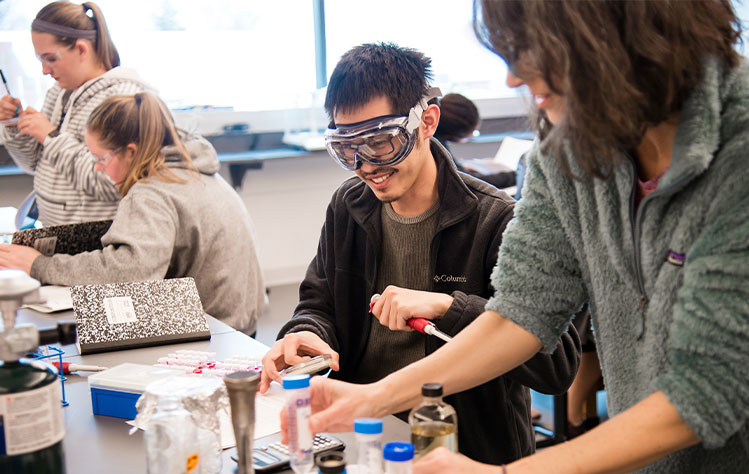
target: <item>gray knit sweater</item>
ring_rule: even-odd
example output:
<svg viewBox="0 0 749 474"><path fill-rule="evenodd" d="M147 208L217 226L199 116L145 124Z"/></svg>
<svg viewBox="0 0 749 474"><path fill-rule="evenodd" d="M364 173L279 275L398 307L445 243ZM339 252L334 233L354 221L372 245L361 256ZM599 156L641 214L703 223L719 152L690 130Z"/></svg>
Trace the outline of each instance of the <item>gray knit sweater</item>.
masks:
<svg viewBox="0 0 749 474"><path fill-rule="evenodd" d="M185 277L194 277L205 312L238 329L250 333L254 332L257 318L264 307L264 285L255 244L254 228L243 202L237 194L218 174L219 165L214 148L205 139L193 137L185 143L199 174L185 170L171 146L165 148L167 164L179 177L186 179L184 183L170 183L151 178L137 182L122 200L110 229L102 238L103 249L71 256L59 254L49 257L40 256L33 263L31 275L44 283L70 285Z"/></svg>
<svg viewBox="0 0 749 474"><path fill-rule="evenodd" d="M608 395L608 411L614 416L660 389L702 442L694 447L677 452L639 471L647 473L745 473L749 462L749 136L749 64L745 61L736 69L724 73L714 61L707 61L703 84L692 94L681 111L671 165L654 192L643 199L635 213L632 202L636 176L632 160L624 158L609 181L578 182L564 176L555 158L531 152L522 200L516 205L516 218L507 227L492 280L497 292L486 306L528 329L542 341L545 352L553 349L557 336L583 302L590 301L596 339ZM573 160L566 159L574 173L583 173Z"/></svg>
<svg viewBox="0 0 749 474"><path fill-rule="evenodd" d="M33 175L40 220L45 226L86 221L110 219L115 215L119 199L119 191L104 173L96 170L92 157L84 142L86 123L91 112L109 96L132 94L151 89L132 69L116 67L102 75L85 83L73 91L63 90L56 84L48 91L41 111L60 132L59 136L46 138L43 144L28 135L19 135L17 127L0 127L0 136L11 157L22 170ZM66 92L70 92L66 101Z"/></svg>

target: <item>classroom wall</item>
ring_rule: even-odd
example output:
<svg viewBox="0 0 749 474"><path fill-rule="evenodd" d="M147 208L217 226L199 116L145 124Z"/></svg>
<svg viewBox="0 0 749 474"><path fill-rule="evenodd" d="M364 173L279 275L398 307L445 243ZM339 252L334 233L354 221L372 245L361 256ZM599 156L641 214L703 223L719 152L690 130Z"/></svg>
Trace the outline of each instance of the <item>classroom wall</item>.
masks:
<svg viewBox="0 0 749 474"><path fill-rule="evenodd" d="M328 202L333 192L351 173L336 165L324 151L301 157L268 160L263 163L263 168L246 172L239 192L256 226L261 263L268 286L301 282L307 266L315 254Z"/></svg>

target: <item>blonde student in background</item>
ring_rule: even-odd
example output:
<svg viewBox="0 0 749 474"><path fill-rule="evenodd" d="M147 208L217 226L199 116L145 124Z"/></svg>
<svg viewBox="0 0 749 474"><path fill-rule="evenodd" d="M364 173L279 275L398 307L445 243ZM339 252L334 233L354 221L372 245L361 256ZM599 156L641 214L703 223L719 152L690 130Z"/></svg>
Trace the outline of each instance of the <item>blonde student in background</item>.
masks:
<svg viewBox="0 0 749 474"><path fill-rule="evenodd" d="M101 239L103 249L74 255L43 256L31 247L5 244L0 246L0 268L19 268L45 284L71 285L188 277L194 278L205 312L250 335L255 332L256 322L265 305L265 290L254 237L254 226L241 199L219 174L219 163L213 146L201 137L180 132L175 128L171 114L163 102L152 93L145 92L133 95L109 97L89 117L86 141L97 169L107 174L123 196L110 230Z"/></svg>
<svg viewBox="0 0 749 474"><path fill-rule="evenodd" d="M103 14L94 2L80 4L58 1L47 5L40 10L31 25L31 38L36 54L42 64L42 73L55 79L55 85L48 91L41 112L24 105L21 98L7 94L0 99L0 138L15 163L25 172L34 175L34 188L40 221L45 225L52 225L97 220L110 219L115 215L119 198L118 189L104 173L96 171L89 152L84 142L85 125L89 115L104 99L113 95L134 93L151 89L133 70L121 67L118 52L110 37Z"/></svg>

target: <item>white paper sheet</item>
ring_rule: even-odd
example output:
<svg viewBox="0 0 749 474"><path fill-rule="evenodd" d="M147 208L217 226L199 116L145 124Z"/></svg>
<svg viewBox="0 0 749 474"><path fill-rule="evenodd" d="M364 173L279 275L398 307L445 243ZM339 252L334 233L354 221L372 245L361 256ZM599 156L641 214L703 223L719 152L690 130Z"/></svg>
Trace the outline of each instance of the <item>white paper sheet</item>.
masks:
<svg viewBox="0 0 749 474"><path fill-rule="evenodd" d="M263 394L257 393L255 401L255 416L254 439L258 439L262 437L280 432L280 414L285 404L285 395L281 386L273 381L267 393ZM230 418L226 416L220 418L221 426L221 445L223 449L234 447L236 443Z"/></svg>
<svg viewBox="0 0 749 474"><path fill-rule="evenodd" d="M532 145L534 141L514 138L509 136L504 138L494 158L495 162L502 164L512 170L517 170L517 165L521 157Z"/></svg>
<svg viewBox="0 0 749 474"><path fill-rule="evenodd" d="M15 224L15 217L17 213L17 208L8 206L7 207L3 206L5 207L0 207L0 235L5 236L11 236L16 231ZM10 243L10 239L3 239L2 243Z"/></svg>
<svg viewBox="0 0 749 474"><path fill-rule="evenodd" d="M40 297L43 303L29 304L23 307L28 308L44 313L48 313L73 309L73 305L70 293L70 287L57 286L53 285L43 286L39 288Z"/></svg>

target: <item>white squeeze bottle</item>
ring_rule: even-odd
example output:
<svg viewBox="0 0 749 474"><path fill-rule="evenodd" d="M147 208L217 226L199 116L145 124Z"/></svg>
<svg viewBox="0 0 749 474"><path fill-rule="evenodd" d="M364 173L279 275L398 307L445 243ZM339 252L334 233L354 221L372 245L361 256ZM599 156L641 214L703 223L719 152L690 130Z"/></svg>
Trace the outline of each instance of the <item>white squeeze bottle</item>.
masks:
<svg viewBox="0 0 749 474"><path fill-rule="evenodd" d="M310 376L306 374L283 377L283 387L287 395L286 410L288 426L290 465L295 474L306 474L312 471L314 462L312 449L313 439L309 428L310 408L310 395L309 390Z"/></svg>
<svg viewBox="0 0 749 474"><path fill-rule="evenodd" d="M382 474L383 470L382 465L382 446L381 439L383 428L383 424L380 419L372 418L357 418L354 423L354 429L358 450L358 468L360 474Z"/></svg>

